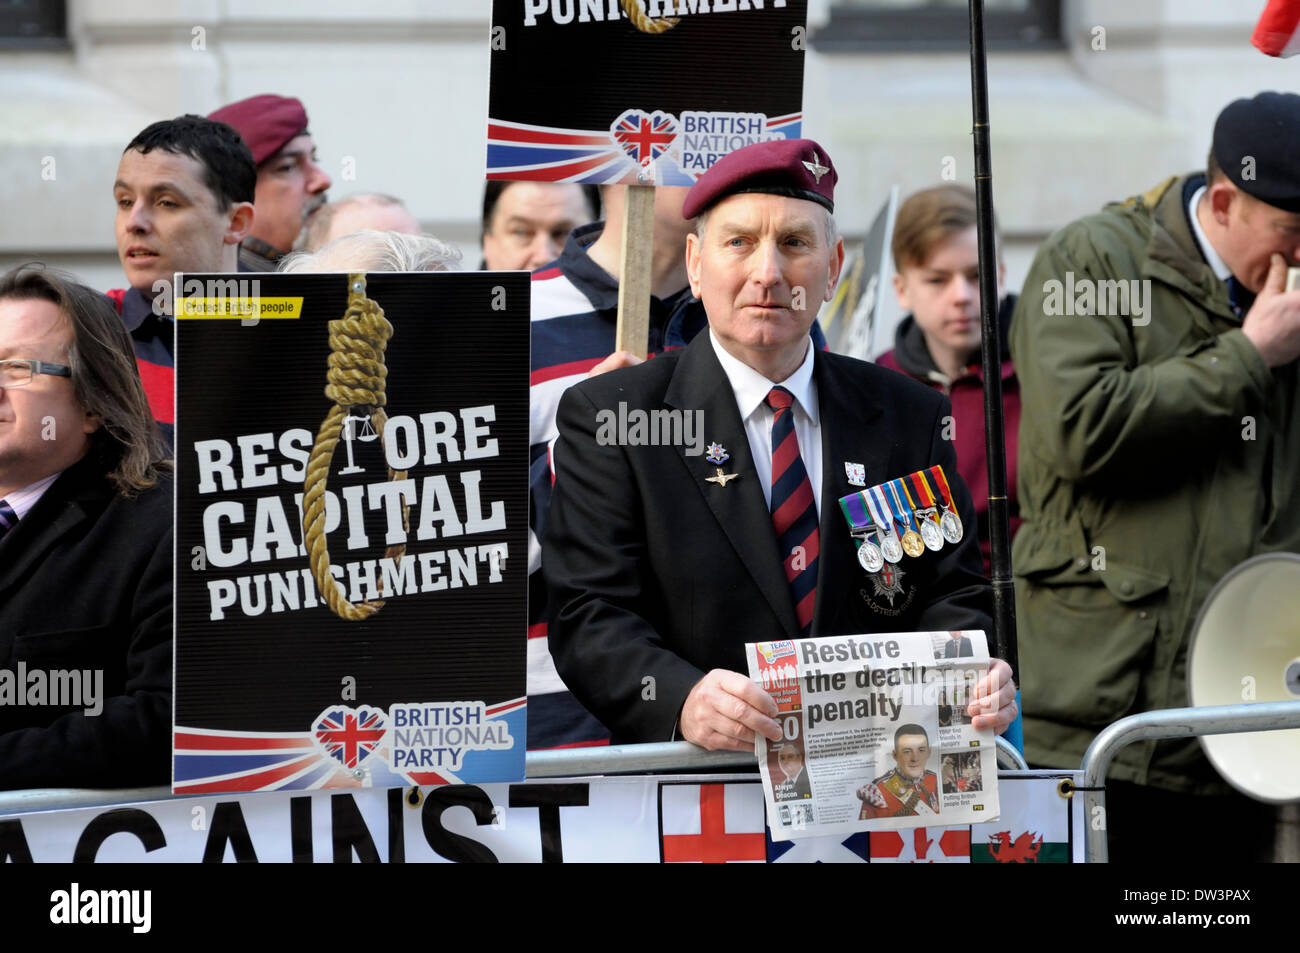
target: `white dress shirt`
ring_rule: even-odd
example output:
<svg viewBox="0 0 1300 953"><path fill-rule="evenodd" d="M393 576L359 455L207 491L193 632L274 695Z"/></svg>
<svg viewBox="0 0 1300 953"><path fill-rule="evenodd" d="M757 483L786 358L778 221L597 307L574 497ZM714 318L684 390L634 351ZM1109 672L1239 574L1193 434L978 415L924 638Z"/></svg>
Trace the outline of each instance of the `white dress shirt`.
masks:
<svg viewBox="0 0 1300 953"><path fill-rule="evenodd" d="M35 505L47 489L58 477L63 471L59 471L36 482L11 493L2 498L16 514L17 519L21 520Z"/></svg>
<svg viewBox="0 0 1300 953"><path fill-rule="evenodd" d="M1190 198L1188 212L1195 238L1206 261L1218 278L1226 282L1231 275L1231 271L1219 256L1210 243L1197 217L1197 208L1201 198L1208 191L1207 186L1202 185Z"/></svg>
<svg viewBox="0 0 1300 953"><path fill-rule="evenodd" d="M820 517L822 462L818 396L813 376L814 348L809 337L805 358L797 370L784 381L774 383L727 352L709 329L710 341L732 388L745 429L755 466L769 510L771 506L771 430L775 413L765 400L773 386L782 386L794 396L794 426L800 454L809 478L818 512ZM710 440L708 421L705 421L705 439Z"/></svg>

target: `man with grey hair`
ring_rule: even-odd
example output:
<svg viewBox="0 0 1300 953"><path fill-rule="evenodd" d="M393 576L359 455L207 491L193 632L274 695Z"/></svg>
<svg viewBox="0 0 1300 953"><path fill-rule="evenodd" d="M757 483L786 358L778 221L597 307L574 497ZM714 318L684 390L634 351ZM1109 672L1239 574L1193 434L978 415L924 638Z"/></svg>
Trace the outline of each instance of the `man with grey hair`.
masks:
<svg viewBox="0 0 1300 953"><path fill-rule="evenodd" d="M278 270L282 273L311 273L343 271L388 272L446 271L457 270L461 257L456 249L431 236L368 229L340 236L313 253L295 253L283 259Z"/></svg>
<svg viewBox="0 0 1300 953"><path fill-rule="evenodd" d="M775 701L744 673L744 644L823 635L991 628L991 589L983 577L974 533L939 552L927 552L873 574L861 563L836 501L854 493L851 460L875 484L939 464L951 477L952 498L964 521L973 521L973 507L943 428L951 409L947 399L886 369L816 349L809 335L821 302L831 298L844 262L843 242L828 242L827 217L837 176L825 149L808 139L762 142L734 151L701 176L683 204L683 216L709 213L705 234L687 236L687 274L706 312L709 327L687 347L577 384L563 395L557 415L559 437L552 451L556 476L542 556L552 612L550 639L557 669L577 699L610 729L617 743L687 740L706 748L752 751L756 735L781 741ZM602 409L629 413L671 412L698 415L710 443L706 456L660 441L609 441L598 429ZM994 659L971 707L975 728L1004 729L1016 715L1015 690L1007 663ZM886 605L877 599L885 587L892 593Z"/></svg>
<svg viewBox="0 0 1300 953"><path fill-rule="evenodd" d="M420 235L421 231L419 224L399 198L379 193L360 193L323 206L309 218L302 238L302 251L314 252L341 236L364 230L397 232L410 235Z"/></svg>
<svg viewBox="0 0 1300 953"><path fill-rule="evenodd" d="M615 349L622 242L627 186L609 185L601 188L606 220L573 230L559 258L532 275L532 385L530 389L531 538L540 539L544 530L552 483L549 449L557 434L556 411L563 392L587 378L642 362L640 357ZM661 186L656 188L647 352L651 355L684 347L708 325L704 309L689 287L685 253L694 218L682 215L688 188ZM529 749L605 740L606 730L574 700L557 673L546 644L546 592L540 572L540 548L530 544ZM814 348L825 348L825 338L814 320L810 332Z"/></svg>

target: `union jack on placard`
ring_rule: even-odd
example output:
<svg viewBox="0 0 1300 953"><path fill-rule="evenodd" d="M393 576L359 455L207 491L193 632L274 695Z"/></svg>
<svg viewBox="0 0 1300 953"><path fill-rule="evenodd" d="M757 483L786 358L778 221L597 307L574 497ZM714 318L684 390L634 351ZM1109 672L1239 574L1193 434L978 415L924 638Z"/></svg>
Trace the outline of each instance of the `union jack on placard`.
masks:
<svg viewBox="0 0 1300 953"><path fill-rule="evenodd" d="M672 114L655 111L651 116L638 109L629 109L622 114L612 127L612 136L638 165L645 166L665 153L677 136L677 120Z"/></svg>
<svg viewBox="0 0 1300 953"><path fill-rule="evenodd" d="M323 713L314 728L315 736L325 751L347 768L354 768L378 747L384 736L385 730L382 711L365 708L356 711L342 706Z"/></svg>

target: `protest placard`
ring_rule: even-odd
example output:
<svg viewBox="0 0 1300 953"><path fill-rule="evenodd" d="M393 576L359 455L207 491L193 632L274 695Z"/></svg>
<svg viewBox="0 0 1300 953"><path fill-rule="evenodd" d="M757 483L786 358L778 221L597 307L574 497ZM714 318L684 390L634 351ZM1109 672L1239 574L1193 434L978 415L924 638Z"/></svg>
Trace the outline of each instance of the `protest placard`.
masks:
<svg viewBox="0 0 1300 953"><path fill-rule="evenodd" d="M529 288L526 274L420 274L177 276L176 585L174 791L185 793L514 780L522 777L525 730L526 563Z"/></svg>
<svg viewBox="0 0 1300 953"><path fill-rule="evenodd" d="M723 155L755 142L801 136L807 0L561 0L495 0L493 6L487 159L488 179L689 185Z"/></svg>

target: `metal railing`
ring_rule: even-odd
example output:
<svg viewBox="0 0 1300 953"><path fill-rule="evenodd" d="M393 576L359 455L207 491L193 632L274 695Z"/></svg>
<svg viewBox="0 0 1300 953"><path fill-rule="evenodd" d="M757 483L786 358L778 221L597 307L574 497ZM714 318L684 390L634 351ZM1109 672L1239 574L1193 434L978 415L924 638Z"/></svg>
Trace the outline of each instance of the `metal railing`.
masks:
<svg viewBox="0 0 1300 953"><path fill-rule="evenodd" d="M708 751L688 742L679 742L533 751L526 753L526 778L531 779L609 775L643 774L757 767L753 752ZM44 811L105 806L206 795L173 795L167 786L104 790L94 789L35 789L0 792L0 816ZM1003 738L997 737L999 766L1022 770L1028 769L1021 754Z"/></svg>
<svg viewBox="0 0 1300 953"><path fill-rule="evenodd" d="M1095 808L1101 806L1104 819L1105 803L1104 782L1111 763L1118 752L1128 745L1142 740L1183 738L1193 736L1300 728L1300 701L1288 701L1152 711L1127 717L1108 726L1097 735L1087 750L1082 762L1085 815L1085 860L1089 863L1108 863L1107 826L1093 824Z"/></svg>
<svg viewBox="0 0 1300 953"><path fill-rule="evenodd" d="M1085 860L1091 864L1109 861L1105 826L1092 824L1095 806L1105 807L1104 783L1111 763L1120 750L1132 743L1150 739L1170 739L1203 735L1300 728L1300 701L1295 701L1153 711L1131 716L1109 725L1098 734L1084 756L1082 787L1075 795L1084 797ZM527 779L662 773L755 767L755 756L750 752L710 752L687 742L662 743L535 751L526 753ZM43 811L107 806L205 795L173 795L167 786L121 789L36 789L0 792L0 816ZM1027 771L1025 759L1007 740L997 737L998 767Z"/></svg>

